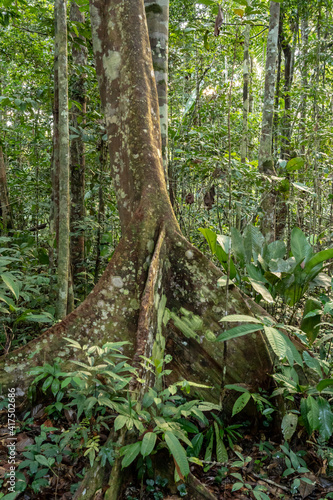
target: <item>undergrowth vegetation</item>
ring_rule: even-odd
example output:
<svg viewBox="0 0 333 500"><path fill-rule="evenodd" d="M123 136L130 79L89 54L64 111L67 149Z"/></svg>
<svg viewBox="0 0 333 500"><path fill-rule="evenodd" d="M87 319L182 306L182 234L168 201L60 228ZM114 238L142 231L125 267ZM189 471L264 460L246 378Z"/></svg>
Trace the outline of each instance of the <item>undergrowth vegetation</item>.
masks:
<svg viewBox="0 0 333 500"><path fill-rule="evenodd" d="M210 485L212 491L238 493L257 499L303 497L307 491L324 499L333 497L329 490L324 497L325 484L317 475L333 476L333 377L331 319L332 308L331 291L327 290L307 313L302 315L302 297L306 290L321 272L323 264L329 256L328 252L314 254L305 236L298 230L294 230L290 257L284 261L286 250L281 242L260 246L255 242L262 237L256 228L249 228L242 237L236 232L231 239L222 238L209 230L202 230L214 254L225 267L229 254L235 273L229 277L235 280L259 301L279 296L281 303L291 296L281 313L281 318L289 318L289 324L274 321L270 318L241 315L231 315L221 318L222 332L212 341L218 345L234 338L262 331L276 360L273 389L254 392L246 383L224 385L234 402L231 414L222 407L196 397L196 392L207 386L183 380L168 385L170 355L159 358L141 358L141 364L155 381L152 387L147 387L122 351L125 342L110 342L101 347L81 344L68 337L68 345L81 353L80 361L73 361L71 370L64 369L61 358L55 358L54 363L33 368L30 373L34 378L29 390L32 411L23 414L16 431L19 440L26 444L20 451L16 490L25 494L27 498L40 498L40 490L46 498L56 486L59 495L66 493L74 495L87 468L102 464L114 465L115 460L120 460L122 469L128 470L127 487L122 496L128 500L143 498L163 499L168 492L190 498L190 478L194 473ZM169 310L168 319L195 337L196 333L187 311L183 309L181 318ZM132 380L138 381L143 398L138 398L138 392L131 389ZM13 500L17 495L5 490L0 495L5 500ZM173 472L163 465L170 455L175 466ZM122 446L122 437L130 434L130 443ZM305 320L316 318L315 331ZM15 294L15 287L5 282L10 293ZM6 398L1 399L1 409L5 412ZM323 277L316 287L327 283ZM276 272L275 266L287 268ZM9 277L16 283L15 273ZM16 304L10 298L9 307ZM69 468L75 472L68 476Z"/></svg>

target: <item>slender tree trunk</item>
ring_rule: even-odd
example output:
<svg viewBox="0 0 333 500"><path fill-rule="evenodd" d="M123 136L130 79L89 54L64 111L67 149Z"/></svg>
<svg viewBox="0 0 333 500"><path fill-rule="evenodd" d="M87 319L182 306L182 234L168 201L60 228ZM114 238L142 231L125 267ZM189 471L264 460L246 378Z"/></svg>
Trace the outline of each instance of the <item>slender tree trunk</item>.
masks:
<svg viewBox="0 0 333 500"><path fill-rule="evenodd" d="M6 234L12 227L12 221L11 208L9 202L7 183L6 171L6 167L3 152L2 146L0 144L0 233Z"/></svg>
<svg viewBox="0 0 333 500"><path fill-rule="evenodd" d="M7 182L6 165L4 156L3 151L3 135L2 131L3 121L2 111L0 109L0 134L1 132L0 141L0 234L2 233L6 234L9 229L12 229L12 214L11 207L9 201ZM4 69L2 64L0 61L0 69L1 73L0 78L0 96L3 92L3 87L5 87L4 78Z"/></svg>
<svg viewBox="0 0 333 500"><path fill-rule="evenodd" d="M293 76L293 71L294 67L293 63L295 46L290 44L286 41L285 34L282 25L282 30L280 34L281 40L281 45L284 55L285 66L284 67L284 114L282 128L282 140L281 155L282 159L289 160L290 158L290 151L291 129L292 122L290 112L291 104L291 100L290 93L292 88Z"/></svg>
<svg viewBox="0 0 333 500"><path fill-rule="evenodd" d="M244 164L248 155L248 124L249 102L249 82L250 60L249 56L250 34L251 27L248 24L245 29L244 40L243 72L243 124L241 144L241 162Z"/></svg>
<svg viewBox="0 0 333 500"><path fill-rule="evenodd" d="M305 12L302 17L301 21L302 59L302 67L301 71L302 75L302 93L300 111L300 144L301 154L305 154L306 130L307 99L308 87L308 50L309 34L308 17Z"/></svg>
<svg viewBox="0 0 333 500"><path fill-rule="evenodd" d="M55 36L54 59L54 96L52 110L53 108L53 148L51 164L52 191L51 198L50 223L50 248L49 253L50 269L53 273L53 268L56 264L56 258L54 249L58 248L59 236L59 104L58 71L58 40ZM55 10L54 29L57 34L57 18Z"/></svg>
<svg viewBox="0 0 333 500"><path fill-rule="evenodd" d="M250 68L249 87L249 113L253 113L253 103L254 99L253 86L253 57L250 57Z"/></svg>
<svg viewBox="0 0 333 500"><path fill-rule="evenodd" d="M94 277L94 283L97 283L100 269L101 253L101 237L103 233L104 229L105 214L105 210L104 193L103 195L104 187L103 182L106 169L107 161L107 143L101 138L98 146L99 154L99 185L98 208L98 214L97 218L98 222L98 226L96 246L96 255Z"/></svg>
<svg viewBox="0 0 333 500"><path fill-rule="evenodd" d="M279 26L280 4L271 0L270 7L270 19L269 30L267 40L266 58L265 79L265 87L262 118L262 126L259 150L258 165L260 171L264 174L269 176L274 173L274 168L272 154L272 141L273 119L274 97L276 72L277 47ZM262 203L263 217L261 223L261 228L263 233L268 241L273 241L275 238L275 193L271 190L265 194Z"/></svg>
<svg viewBox="0 0 333 500"><path fill-rule="evenodd" d="M85 189L85 145L82 139L82 134L79 132L76 137L71 140L70 150L71 204L71 268L74 287L76 284L78 274L84 271L85 246L85 235L84 230L81 225L85 216L85 205L84 201ZM71 126L75 129L85 124L86 106L86 76L84 68L87 63L87 50L85 46L76 42L74 37L72 45L72 53L74 68L71 84L71 99L77 103L72 105L71 112ZM70 19L74 22L84 23L85 19L84 14L80 12L78 5L72 1L70 11ZM86 41L81 36L81 42Z"/></svg>
<svg viewBox="0 0 333 500"><path fill-rule="evenodd" d="M281 29L279 34L280 44L284 54L284 115L282 121L282 135L281 158L287 161L289 161L291 157L290 144L292 132L291 101L290 95L293 81L294 62L295 42L295 36L292 45L287 42L284 31L283 22L282 18L280 25ZM286 228L287 217L288 213L288 206L286 202L286 194L283 192L278 192L276 198L276 239L282 239ZM298 25L294 28L294 33L298 33ZM289 182L289 175L287 175L287 179Z"/></svg>
<svg viewBox="0 0 333 500"><path fill-rule="evenodd" d="M157 89L159 104L160 121L162 144L162 153L164 173L167 180L168 174L168 85L168 35L169 13L169 0L144 0L145 6L152 57Z"/></svg>
<svg viewBox="0 0 333 500"><path fill-rule="evenodd" d="M281 139L280 138L279 128L280 124L279 114L280 100L281 73L282 52L281 43L279 43L281 37L278 37L278 44L277 67L276 81L275 100L275 109L273 112L273 126L272 143L273 155L278 157ZM279 27L279 35L282 28L282 21L280 18Z"/></svg>
<svg viewBox="0 0 333 500"><path fill-rule="evenodd" d="M307 117L308 77L308 49L309 35L308 16L308 12L303 11L301 19L301 42L302 64L301 70L302 86L302 91L300 109L299 141L300 147L300 154L304 157L305 163L307 160L306 155L307 133L306 129ZM304 217L305 201L303 197L298 197L297 202L298 224L301 229L305 231ZM304 173L303 172L298 172L298 181L303 182ZM306 162L304 167L306 168Z"/></svg>
<svg viewBox="0 0 333 500"><path fill-rule="evenodd" d="M57 30L55 35L57 52L54 57L58 59L58 81L59 103L59 233L58 256L58 290L57 317L61 319L65 317L67 312L69 270L69 138L68 115L68 79L67 56L67 15L66 10L67 4L67 0L55 0L55 14L57 18L56 24Z"/></svg>

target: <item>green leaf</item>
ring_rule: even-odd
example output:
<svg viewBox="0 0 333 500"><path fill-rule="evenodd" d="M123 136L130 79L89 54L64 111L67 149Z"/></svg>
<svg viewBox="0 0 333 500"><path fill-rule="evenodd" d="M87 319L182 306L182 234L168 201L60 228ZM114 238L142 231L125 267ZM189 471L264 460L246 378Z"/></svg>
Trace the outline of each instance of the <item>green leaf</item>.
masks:
<svg viewBox="0 0 333 500"><path fill-rule="evenodd" d="M240 337L250 333L252 333L262 329L264 327L261 325L246 325L243 324L238 326L224 332L219 335L216 339L216 341L220 341L221 342L233 339L234 338Z"/></svg>
<svg viewBox="0 0 333 500"><path fill-rule="evenodd" d="M323 380L322 380L317 384L316 389L320 392L324 390L326 388L333 385L333 379L325 379Z"/></svg>
<svg viewBox="0 0 333 500"><path fill-rule="evenodd" d="M228 257L228 256L231 244L231 238L228 236L219 234L218 236L217 234L217 241L222 248L226 257L227 259Z"/></svg>
<svg viewBox="0 0 333 500"><path fill-rule="evenodd" d="M217 422L214 422L215 435L216 439L216 453L217 461L223 463L228 461L228 456L226 448L220 436L219 429Z"/></svg>
<svg viewBox="0 0 333 500"><path fill-rule="evenodd" d="M233 484L232 491L233 492L240 490L244 485L242 482L237 482Z"/></svg>
<svg viewBox="0 0 333 500"><path fill-rule="evenodd" d="M193 438L191 442L192 443L192 447L193 448L189 447L188 452L190 456L194 455L192 456L198 457L200 453L202 447L203 441L204 438L203 433L199 433Z"/></svg>
<svg viewBox="0 0 333 500"><path fill-rule="evenodd" d="M240 267L244 267L245 259L245 253L243 239L240 232L235 228L231 228L231 235L232 247L233 253L239 263Z"/></svg>
<svg viewBox="0 0 333 500"><path fill-rule="evenodd" d="M323 262L329 259L333 258L333 248L330 249L324 250L320 252L319 252L312 257L310 259L306 264L304 270L308 274L314 267Z"/></svg>
<svg viewBox="0 0 333 500"><path fill-rule="evenodd" d="M290 440L296 430L298 419L297 415L293 413L289 413L285 415L284 415L281 426L282 432L285 440Z"/></svg>
<svg viewBox="0 0 333 500"><path fill-rule="evenodd" d="M9 298L4 295L0 295L0 301L2 301L6 303L6 304L10 306L10 305L14 305L14 304L13 300Z"/></svg>
<svg viewBox="0 0 333 500"><path fill-rule="evenodd" d="M188 461L185 450L180 443L176 436L171 432L169 431L165 433L165 440L168 447L175 460L179 467L180 471L185 478L190 472Z"/></svg>
<svg viewBox="0 0 333 500"><path fill-rule="evenodd" d="M273 303L275 302L272 296L265 286L261 283L258 281L254 280L251 278L249 278L250 283L256 292L260 294L265 301L269 303Z"/></svg>
<svg viewBox="0 0 333 500"><path fill-rule="evenodd" d="M216 246L217 236L215 232L207 228L199 228L199 231L203 234L207 241L210 249L213 255L215 255L216 251Z"/></svg>
<svg viewBox="0 0 333 500"><path fill-rule="evenodd" d="M313 370L321 377L323 376L321 365L317 358L313 357L306 351L304 351L303 354L303 359L306 365Z"/></svg>
<svg viewBox="0 0 333 500"><path fill-rule="evenodd" d="M251 394L249 392L245 392L247 393L244 393L235 401L232 412L232 416L233 416L243 410L246 405L251 398Z"/></svg>
<svg viewBox="0 0 333 500"><path fill-rule="evenodd" d="M122 468L128 467L135 459L137 457L140 452L141 448L141 441L139 441L121 448L120 450L120 454L125 456L124 457L122 461Z"/></svg>
<svg viewBox="0 0 333 500"><path fill-rule="evenodd" d="M304 163L304 159L299 157L295 157L297 158L291 158L293 159L289 160L286 166L286 168L288 172L292 172L298 170L303 167Z"/></svg>
<svg viewBox="0 0 333 500"><path fill-rule="evenodd" d="M144 435L142 442L141 449L141 453L143 457L150 455L154 448L156 443L156 438L157 438L156 434L152 432L149 432Z"/></svg>
<svg viewBox="0 0 333 500"><path fill-rule="evenodd" d="M204 460L207 461L211 461L213 447L214 435L212 431L211 434L207 448L206 448Z"/></svg>
<svg viewBox="0 0 333 500"><path fill-rule="evenodd" d="M283 359L286 355L286 346L283 338L282 335L279 331L272 327L264 326L264 331L268 341L273 351L279 359Z"/></svg>
<svg viewBox="0 0 333 500"><path fill-rule="evenodd" d="M98 401L96 397L92 396L85 401L85 410L88 412L93 408Z"/></svg>
<svg viewBox="0 0 333 500"><path fill-rule="evenodd" d="M54 378L54 379L51 386L51 390L54 395L56 395L58 392L60 388L60 381L56 378Z"/></svg>
<svg viewBox="0 0 333 500"><path fill-rule="evenodd" d="M45 456L41 455L36 455L35 458L36 461L42 465L49 467L51 467L55 461L55 459L53 458L46 458Z"/></svg>
<svg viewBox="0 0 333 500"><path fill-rule="evenodd" d="M28 321L40 323L53 323L54 319L51 314L46 313L40 314L33 314L29 313L25 315L24 320L24 321Z"/></svg>
<svg viewBox="0 0 333 500"><path fill-rule="evenodd" d="M314 197L316 193L314 190L302 183L298 182L291 182L292 185L297 189L304 191L313 195Z"/></svg>
<svg viewBox="0 0 333 500"><path fill-rule="evenodd" d="M68 341L70 343L71 347L75 347L76 348L81 349L81 345L76 341L70 338L64 337L64 339Z"/></svg>
<svg viewBox="0 0 333 500"><path fill-rule="evenodd" d="M245 323L243 322L250 323L254 323L262 325L262 321L258 320L259 319L252 317L254 316L236 314L234 315L228 315L223 317L220 321L223 322L236 322Z"/></svg>
<svg viewBox="0 0 333 500"><path fill-rule="evenodd" d="M318 429L320 424L319 419L319 409L317 400L310 395L309 395L306 400L306 418L309 425L310 434L311 433Z"/></svg>
<svg viewBox="0 0 333 500"><path fill-rule="evenodd" d="M280 332L279 333L281 334L286 346L286 348L290 350L294 359L294 360L298 365L303 366L302 356L301 355L294 344L289 338L288 336Z"/></svg>
<svg viewBox="0 0 333 500"><path fill-rule="evenodd" d="M227 389L233 390L244 393L249 391L244 387L240 386L236 384L228 384L224 386Z"/></svg>
<svg viewBox="0 0 333 500"><path fill-rule="evenodd" d="M214 0L196 0L195 4L200 4L208 6L212 5L216 5L216 1Z"/></svg>
<svg viewBox="0 0 333 500"><path fill-rule="evenodd" d="M13 277L10 273L3 273L1 276L1 277L8 288L13 294L18 301L19 298L19 287L15 281Z"/></svg>
<svg viewBox="0 0 333 500"><path fill-rule="evenodd" d="M333 430L333 414L329 403L325 398L319 397L317 401L318 405L319 414L318 418L319 422L319 432L321 437L326 441L331 437Z"/></svg>
<svg viewBox="0 0 333 500"><path fill-rule="evenodd" d="M53 376L49 376L45 381L42 386L42 391L45 392L51 385L53 381Z"/></svg>
<svg viewBox="0 0 333 500"><path fill-rule="evenodd" d="M320 308L321 304L317 299L308 298L305 304L301 326L301 330L305 332L307 335L308 340L312 343L317 337L319 332L319 325L322 313Z"/></svg>
<svg viewBox="0 0 333 500"><path fill-rule="evenodd" d="M259 268L253 264L251 263L247 264L246 263L246 267L249 277L256 281L262 282L263 283L267 283L267 281L266 279Z"/></svg>
<svg viewBox="0 0 333 500"><path fill-rule="evenodd" d="M291 233L291 251L297 262L302 262L304 259L306 262L312 257L313 253L312 248L301 229L295 227Z"/></svg>
<svg viewBox="0 0 333 500"><path fill-rule="evenodd" d="M112 402L110 398L105 395L100 395L102 396L98 396L98 403L103 406L106 406L112 409L116 408L115 407L115 404Z"/></svg>
<svg viewBox="0 0 333 500"><path fill-rule="evenodd" d="M245 229L243 234L244 242L244 246L246 257L246 262L249 263L251 262L251 258L253 257L255 263L257 261L258 255L260 255L264 242L264 237L256 226L248 225Z"/></svg>
<svg viewBox="0 0 333 500"><path fill-rule="evenodd" d="M267 257L266 257L264 253L264 257L267 260L283 259L286 253L286 247L285 243L281 240L277 240L273 242L272 242L266 247Z"/></svg>

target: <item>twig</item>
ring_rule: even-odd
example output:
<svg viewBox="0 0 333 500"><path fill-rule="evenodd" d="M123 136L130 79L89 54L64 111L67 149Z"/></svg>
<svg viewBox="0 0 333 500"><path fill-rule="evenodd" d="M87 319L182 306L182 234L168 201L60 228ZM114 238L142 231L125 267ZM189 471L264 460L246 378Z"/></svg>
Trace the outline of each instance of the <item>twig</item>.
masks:
<svg viewBox="0 0 333 500"><path fill-rule="evenodd" d="M258 36L268 29L270 27L266 27L258 33L250 37L250 39L252 39Z"/></svg>
<svg viewBox="0 0 333 500"><path fill-rule="evenodd" d="M45 36L51 36L47 33L37 31L31 30L22 26L18 26L14 24L11 25L11 26L17 29L22 30L35 34L37 34Z"/></svg>
<svg viewBox="0 0 333 500"><path fill-rule="evenodd" d="M250 474L256 478L257 479L259 479L271 485L281 489L289 493L290 493L290 489L289 488L279 484L267 478L262 477L259 475L255 473L251 472Z"/></svg>

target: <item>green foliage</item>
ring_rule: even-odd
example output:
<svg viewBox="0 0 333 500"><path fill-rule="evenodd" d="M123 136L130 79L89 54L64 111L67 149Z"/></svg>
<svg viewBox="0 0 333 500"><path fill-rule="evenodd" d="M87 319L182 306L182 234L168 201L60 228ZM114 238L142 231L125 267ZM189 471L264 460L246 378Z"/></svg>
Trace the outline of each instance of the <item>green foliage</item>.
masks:
<svg viewBox="0 0 333 500"><path fill-rule="evenodd" d="M286 258L286 247L283 241L278 240L268 244L264 242L264 237L255 226L248 225L242 234L235 228L231 228L231 238L219 235L210 229L200 229L208 243L211 251L228 272L228 253L231 252L230 263L230 279L232 279L249 293L253 294L255 299L259 298L269 304L274 303L279 297L288 306L295 306L304 296L310 285L322 286L318 278L323 268L322 263L333 257L333 248L315 254L304 233L298 228L294 228L291 233L291 256ZM304 330L308 336L309 340L313 341L316 337L316 327L319 321L314 325L310 325L308 321L303 324ZM222 287L226 284L225 278L220 278L219 283Z"/></svg>
<svg viewBox="0 0 333 500"><path fill-rule="evenodd" d="M203 413L220 407L208 402L202 402L195 400L183 403L181 398L177 393L177 387L182 386L185 391L191 386L191 382L178 382L162 390L151 388L145 393L141 403L128 398L127 403L118 407L119 414L114 423L115 430L119 430L125 427L129 430L137 429L138 433L143 434L143 439L134 443L124 446L119 453L123 456L122 467L127 467L141 454L144 458L164 447L168 449L178 467L177 472L180 477L186 477L189 472L189 458L181 442L192 448L192 444L188 437L189 433L199 434L198 427L187 420L190 418L196 420L202 424L207 424L207 419ZM145 366L155 373L157 379L171 372L162 368L164 360L151 360L144 358ZM166 361L171 361L170 356ZM147 432L147 428L152 430Z"/></svg>
<svg viewBox="0 0 333 500"><path fill-rule="evenodd" d="M217 337L217 341L224 341L251 333L262 329L272 350L279 360L283 360L287 359L292 367L295 362L301 366L303 366L303 362L301 357L295 346L289 337L276 328L278 326L282 326L284 325L279 325L269 318L263 318L260 320L251 316L243 315L229 315L222 318L220 322L226 322L231 323L235 322L242 323L254 323L256 326L243 324L240 325L224 332Z"/></svg>
<svg viewBox="0 0 333 500"><path fill-rule="evenodd" d="M54 365L45 364L32 370L30 374L35 375L32 385L31 396L39 389L56 399L47 408L47 412L60 419L64 410L69 410L74 407L77 423L73 423L64 433L52 435L53 443L49 443L49 437L43 429L35 444L29 447L24 456L28 459L22 463L21 468L28 468L33 479L32 489L45 486L41 481L46 466L53 474L55 463L60 463L64 453L78 454L89 459L90 467L99 459L104 466L106 462L113 464L115 457L114 443L108 441L105 445L101 447L99 434L103 426L110 431L109 420L116 414L113 425L114 431L118 432L125 428L136 435L137 441L120 448L118 452L124 469L137 460L140 475L149 467L150 456L163 448L167 448L177 464L175 474L180 477L186 477L189 472L189 461L201 462L195 459L199 454L204 438L194 421L198 421L202 427L209 423L204 413L219 409L219 405L195 400L187 401L177 393L180 386L187 394L192 386L199 386L186 381L178 382L164 389L149 388L141 402L135 400L127 391L127 386L135 371L126 361L120 351L125 342L106 343L102 348L83 346L71 339L67 339L70 347L80 350L88 362L76 361L79 370L71 372L62 371L60 359L56 359ZM164 360L143 358L142 366L153 373L157 382L171 372L163 367L172 359L168 355ZM216 440L216 452L219 459L227 460L226 450L222 440L224 431L221 421L215 416L214 429ZM225 429L229 440L235 439L237 433L237 426ZM191 441L187 435L194 434L199 437ZM179 493L185 495L187 490L181 489ZM156 492L156 498L160 498L160 492ZM113 415L107 415L110 409ZM186 451L182 443L188 446ZM194 453L188 451L193 448Z"/></svg>
<svg viewBox="0 0 333 500"><path fill-rule="evenodd" d="M49 303L47 295L51 280L47 273L47 266L40 265L40 259L33 246L34 241L27 237L17 237L10 238L2 236L0 240L0 339L3 346L8 342L15 347L21 346L23 341L27 341L44 327L54 323L54 309Z"/></svg>

